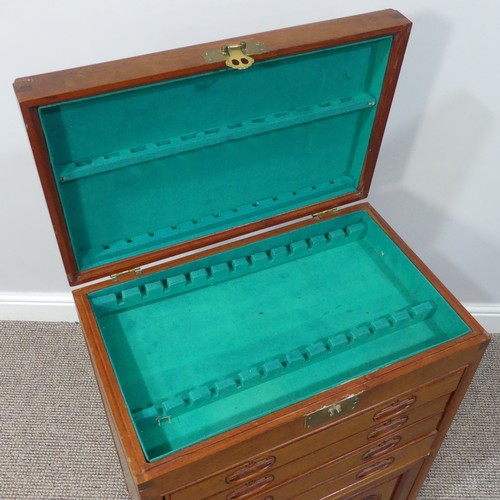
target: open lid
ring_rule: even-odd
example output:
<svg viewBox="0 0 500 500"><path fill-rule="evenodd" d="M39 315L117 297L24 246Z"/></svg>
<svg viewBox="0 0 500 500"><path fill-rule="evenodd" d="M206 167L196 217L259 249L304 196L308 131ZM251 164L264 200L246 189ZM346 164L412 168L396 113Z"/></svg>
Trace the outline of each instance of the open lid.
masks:
<svg viewBox="0 0 500 500"><path fill-rule="evenodd" d="M358 200L367 195L409 33L410 22L397 12L391 10L242 37L247 47L224 50L242 66L253 58L256 62L243 72L227 67L220 47L240 43L233 41L208 44L17 80L14 84L26 124L69 281L75 284L115 273L285 221Z"/></svg>

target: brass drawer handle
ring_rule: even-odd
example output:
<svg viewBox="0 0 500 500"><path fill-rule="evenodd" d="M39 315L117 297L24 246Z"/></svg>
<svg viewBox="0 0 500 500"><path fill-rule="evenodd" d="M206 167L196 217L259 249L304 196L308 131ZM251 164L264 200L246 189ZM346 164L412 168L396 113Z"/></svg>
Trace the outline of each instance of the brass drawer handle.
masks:
<svg viewBox="0 0 500 500"><path fill-rule="evenodd" d="M366 436L369 440L384 436L392 432L397 430L403 426L408 420L408 415L397 417L382 424L377 427Z"/></svg>
<svg viewBox="0 0 500 500"><path fill-rule="evenodd" d="M395 459L394 457L389 457L379 462L364 469L357 474L355 478L359 480L370 476L376 473L386 469L394 463Z"/></svg>
<svg viewBox="0 0 500 500"><path fill-rule="evenodd" d="M362 457L363 460L371 460L369 459L377 458L395 447L401 442L402 438L400 435L394 437L384 441L366 452Z"/></svg>
<svg viewBox="0 0 500 500"><path fill-rule="evenodd" d="M397 401L377 412L373 417L373 421L378 421L387 418L391 418L396 416L404 412L410 408L417 400L416 396L412 396L401 401Z"/></svg>
<svg viewBox="0 0 500 500"><path fill-rule="evenodd" d="M241 468L229 474L225 479L226 483L230 484L243 479L254 474L261 472L267 469L273 465L276 461L276 456L270 456L259 460L253 461L247 463Z"/></svg>
<svg viewBox="0 0 500 500"><path fill-rule="evenodd" d="M226 497L227 500L233 500L237 499L242 498L248 495L253 494L264 488L274 481L275 477L272 475L268 475L263 477L249 481L241 486L228 493Z"/></svg>

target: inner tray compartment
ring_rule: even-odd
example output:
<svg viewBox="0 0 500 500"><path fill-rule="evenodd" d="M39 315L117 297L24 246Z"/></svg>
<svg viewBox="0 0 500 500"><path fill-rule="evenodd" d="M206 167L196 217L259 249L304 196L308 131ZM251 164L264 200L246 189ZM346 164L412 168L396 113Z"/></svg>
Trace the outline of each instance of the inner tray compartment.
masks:
<svg viewBox="0 0 500 500"><path fill-rule="evenodd" d="M42 106L39 112L53 171L78 269L86 270L252 222L357 191L379 101L392 42L391 36L291 56L257 62L247 71L222 70L72 101Z"/></svg>
<svg viewBox="0 0 500 500"><path fill-rule="evenodd" d="M370 216L361 210L265 239L92 293L89 297L103 338L147 460L154 461L173 452L397 361L469 332L469 327Z"/></svg>

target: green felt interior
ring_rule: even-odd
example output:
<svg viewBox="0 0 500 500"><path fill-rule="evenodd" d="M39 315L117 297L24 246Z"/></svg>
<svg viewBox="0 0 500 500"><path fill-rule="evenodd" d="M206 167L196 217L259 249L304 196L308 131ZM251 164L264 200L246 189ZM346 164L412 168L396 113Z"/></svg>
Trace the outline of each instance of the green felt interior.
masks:
<svg viewBox="0 0 500 500"><path fill-rule="evenodd" d="M107 349L146 456L151 461L357 377L466 333L469 328L437 291L365 211L358 211L150 275L91 294L90 299Z"/></svg>
<svg viewBox="0 0 500 500"><path fill-rule="evenodd" d="M256 63L246 71L224 70L41 107L39 113L72 245L79 270L88 269L356 191L358 187L388 60L392 37L383 38Z"/></svg>

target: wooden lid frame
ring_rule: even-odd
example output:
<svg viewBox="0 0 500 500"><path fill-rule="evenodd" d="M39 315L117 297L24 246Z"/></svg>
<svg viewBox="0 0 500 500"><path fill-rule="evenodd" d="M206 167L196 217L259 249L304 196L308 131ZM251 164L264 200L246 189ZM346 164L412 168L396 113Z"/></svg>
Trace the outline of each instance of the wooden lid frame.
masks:
<svg viewBox="0 0 500 500"><path fill-rule="evenodd" d="M82 271L78 269L57 187L39 114L39 107L67 101L208 72L223 68L225 63L221 61L208 63L201 55L217 46L236 44L238 40L227 40L200 45L31 77L16 79L14 86L26 125L47 203L69 282L74 285L133 269L159 260L247 234L365 198L368 193L401 66L411 26L410 21L396 11L388 10L378 12L269 32L243 37L247 42L258 41L266 45L266 52L252 56L257 62L386 36L392 36L392 43L386 72L361 177L361 181L357 191L264 219L135 256Z"/></svg>

